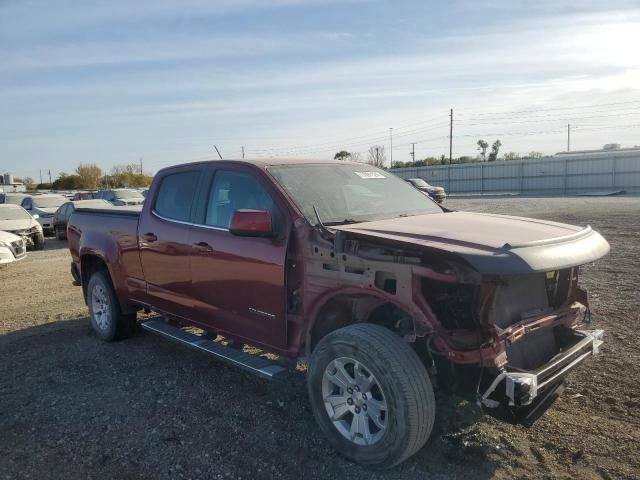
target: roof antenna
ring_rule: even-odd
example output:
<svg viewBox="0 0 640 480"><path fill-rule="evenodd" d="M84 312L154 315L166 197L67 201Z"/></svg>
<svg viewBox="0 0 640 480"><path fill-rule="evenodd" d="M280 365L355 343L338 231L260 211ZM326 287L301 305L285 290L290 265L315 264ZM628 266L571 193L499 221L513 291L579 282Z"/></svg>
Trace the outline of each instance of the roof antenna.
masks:
<svg viewBox="0 0 640 480"><path fill-rule="evenodd" d="M221 161L223 159L221 154L217 146L215 144L214 147Z"/></svg>

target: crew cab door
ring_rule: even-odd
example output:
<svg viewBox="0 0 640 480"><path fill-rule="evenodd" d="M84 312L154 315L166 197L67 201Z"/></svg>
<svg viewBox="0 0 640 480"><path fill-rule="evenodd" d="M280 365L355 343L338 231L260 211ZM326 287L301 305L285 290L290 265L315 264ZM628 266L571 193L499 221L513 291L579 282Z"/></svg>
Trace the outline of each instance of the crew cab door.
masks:
<svg viewBox="0 0 640 480"><path fill-rule="evenodd" d="M285 259L290 226L286 216L282 198L259 169L237 165L222 164L210 170L208 183L200 200L203 204L191 232L191 268L192 290L198 322L212 326L222 334L227 333L250 340L254 343L281 348L286 347L286 310ZM239 209L265 210L271 213L274 230L277 234L271 238L233 235L229 230L230 221L234 211Z"/></svg>
<svg viewBox="0 0 640 480"><path fill-rule="evenodd" d="M150 205L146 206L141 214L138 229L138 239L141 263L147 287L148 301L153 309L188 319L194 315L193 303L190 297L191 283L191 275L189 265L191 251L190 236L190 223L198 185L202 171L202 167L186 166L182 168L172 169L162 177L149 198Z"/></svg>

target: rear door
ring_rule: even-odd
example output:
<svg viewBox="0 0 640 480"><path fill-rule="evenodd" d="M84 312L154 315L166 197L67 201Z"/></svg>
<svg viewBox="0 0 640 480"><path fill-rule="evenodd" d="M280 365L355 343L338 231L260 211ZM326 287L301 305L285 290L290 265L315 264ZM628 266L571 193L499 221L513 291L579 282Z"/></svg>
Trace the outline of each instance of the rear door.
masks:
<svg viewBox="0 0 640 480"><path fill-rule="evenodd" d="M261 171L254 167L221 163L219 167L210 171L201 199L205 206L196 213L191 233L191 259L192 293L195 303L197 319L200 323L210 325L223 333L230 333L259 344L282 348L286 348L286 312L285 259L290 228L290 222L280 193L274 190ZM229 225L232 214L236 209L248 209L267 210L272 214L274 228L279 234L274 238L250 237L237 236L230 233Z"/></svg>
<svg viewBox="0 0 640 480"><path fill-rule="evenodd" d="M191 251L190 239L191 219L195 198L202 170L201 166L186 166L172 169L163 175L153 193L152 204L141 214L138 230L138 237L141 263L147 287L149 302L154 309L188 319L192 318L194 314L193 302L190 295L191 285L191 275L189 266Z"/></svg>

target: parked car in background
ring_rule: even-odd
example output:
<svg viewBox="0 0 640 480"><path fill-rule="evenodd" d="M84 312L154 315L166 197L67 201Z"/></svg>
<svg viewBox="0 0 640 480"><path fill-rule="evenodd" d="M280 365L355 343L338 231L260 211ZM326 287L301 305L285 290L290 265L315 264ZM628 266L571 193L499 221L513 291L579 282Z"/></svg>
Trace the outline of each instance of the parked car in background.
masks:
<svg viewBox="0 0 640 480"><path fill-rule="evenodd" d="M44 238L42 226L37 220L38 215L32 216L24 209L21 206L13 204L0 204L0 230L8 232L18 236L24 239L27 247L37 250L42 250L44 247Z"/></svg>
<svg viewBox="0 0 640 480"><path fill-rule="evenodd" d="M11 233L3 231L0 231L0 265L4 265L21 259L26 256L26 248L24 240L20 237Z"/></svg>
<svg viewBox="0 0 640 480"><path fill-rule="evenodd" d="M98 191L95 198L98 199L103 199L116 206L133 205L143 205L145 198L139 191L132 189L109 189L107 190L102 190Z"/></svg>
<svg viewBox="0 0 640 480"><path fill-rule="evenodd" d="M45 235L54 233L53 226L53 217L56 210L64 203L69 200L62 195L52 194L32 195L26 195L22 200L20 204L23 208L38 220L42 227Z"/></svg>
<svg viewBox="0 0 640 480"><path fill-rule="evenodd" d="M439 203L442 203L446 198L446 193L443 187L432 186L424 180L420 178L413 178L405 180L417 189L431 197L434 200Z"/></svg>
<svg viewBox="0 0 640 480"><path fill-rule="evenodd" d="M0 204L11 204L20 205L22 201L27 195L23 193L0 193Z"/></svg>
<svg viewBox="0 0 640 480"><path fill-rule="evenodd" d="M68 221L72 213L78 208L113 208L113 205L105 200L101 199L90 199L86 200L69 201L61 205L55 213L53 220L53 228L55 233L56 239L63 240L67 238L66 230Z"/></svg>
<svg viewBox="0 0 640 480"><path fill-rule="evenodd" d="M73 201L86 200L96 199L97 193L96 191L81 191L77 192L74 192L72 199Z"/></svg>

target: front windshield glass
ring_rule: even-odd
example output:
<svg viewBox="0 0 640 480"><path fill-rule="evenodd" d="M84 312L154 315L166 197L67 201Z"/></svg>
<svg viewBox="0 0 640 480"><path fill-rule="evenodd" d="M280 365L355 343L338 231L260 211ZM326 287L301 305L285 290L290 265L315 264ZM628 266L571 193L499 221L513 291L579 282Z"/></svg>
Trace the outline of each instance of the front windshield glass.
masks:
<svg viewBox="0 0 640 480"><path fill-rule="evenodd" d="M141 193L135 190L116 190L115 192L114 190L115 196L116 198L121 199L144 199L144 198L141 194Z"/></svg>
<svg viewBox="0 0 640 480"><path fill-rule="evenodd" d="M11 220L28 219L32 217L28 214L23 208L19 207L7 206L2 206L0 209L0 220Z"/></svg>
<svg viewBox="0 0 640 480"><path fill-rule="evenodd" d="M38 208L56 208L68 201L65 197L61 196L43 196L39 197L33 196L33 204Z"/></svg>
<svg viewBox="0 0 640 480"><path fill-rule="evenodd" d="M443 212L434 202L401 179L390 173L366 164L359 165L349 164L298 164L270 167L269 171L297 205L310 223L314 226L317 222L313 208L316 208L322 222L328 225L335 224L391 218L408 215L439 213Z"/></svg>
<svg viewBox="0 0 640 480"><path fill-rule="evenodd" d="M427 182L422 179L416 178L418 179L411 179L412 184L417 187L428 187L430 186Z"/></svg>

